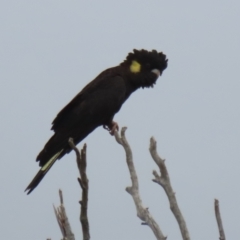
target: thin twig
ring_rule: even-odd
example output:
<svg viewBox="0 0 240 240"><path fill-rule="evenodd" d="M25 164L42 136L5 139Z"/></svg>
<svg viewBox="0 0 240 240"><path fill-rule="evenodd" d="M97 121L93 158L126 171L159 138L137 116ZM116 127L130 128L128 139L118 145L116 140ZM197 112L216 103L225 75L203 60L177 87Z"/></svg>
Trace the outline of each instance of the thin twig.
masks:
<svg viewBox="0 0 240 240"><path fill-rule="evenodd" d="M159 177L159 174L155 171L153 171L153 175L155 176L155 179L153 179L153 182L155 182L162 186L166 193L170 204L170 208L174 215L177 221L180 228L181 233L184 240L190 240L190 238L186 223L180 210L178 206L177 200L174 192L172 188L168 171L165 164L165 160L160 157L157 152L156 142L153 136L150 140L150 146L149 150L153 159L158 166L161 174Z"/></svg>
<svg viewBox="0 0 240 240"><path fill-rule="evenodd" d="M221 217L219 205L219 201L216 199L215 198L214 205L215 213L218 227L220 236L219 239L220 240L226 240L225 236L225 232L224 231Z"/></svg>
<svg viewBox="0 0 240 240"><path fill-rule="evenodd" d="M122 145L126 153L126 159L130 174L132 183L132 186L126 188L126 190L132 197L134 201L136 208L137 212L137 216L143 221L142 225L148 225L152 230L157 240L166 240L166 238L163 234L158 225L149 212L148 208L144 208L142 204L142 201L139 194L139 188L138 179L134 165L133 161L132 152L130 147L125 136L126 127L123 127L121 131L121 138L116 130L114 134L116 141L121 145Z"/></svg>
<svg viewBox="0 0 240 240"><path fill-rule="evenodd" d="M82 190L82 198L79 202L81 206L80 220L82 228L83 238L83 240L89 240L90 238L89 225L87 210L88 210L88 180L86 172L87 163L86 158L86 151L87 147L85 143L80 153L78 149L75 145L72 138L69 139L69 144L76 154L76 160L80 175L80 178L78 178L78 181Z"/></svg>
<svg viewBox="0 0 240 240"><path fill-rule="evenodd" d="M68 220L68 218L65 209L63 199L63 195L61 190L59 190L60 204L60 206L56 208L53 204L53 206L56 218L59 225L60 229L62 233L63 239L71 240L75 240L74 234L72 232L70 224Z"/></svg>

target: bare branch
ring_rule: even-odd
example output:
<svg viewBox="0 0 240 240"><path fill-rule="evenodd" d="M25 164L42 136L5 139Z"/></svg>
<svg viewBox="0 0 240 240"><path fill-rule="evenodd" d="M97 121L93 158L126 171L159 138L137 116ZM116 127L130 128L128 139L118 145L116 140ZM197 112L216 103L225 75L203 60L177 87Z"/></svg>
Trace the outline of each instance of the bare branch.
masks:
<svg viewBox="0 0 240 240"><path fill-rule="evenodd" d="M121 138L116 130L114 134L116 141L121 145L122 145L126 153L126 159L130 174L132 183L132 186L126 188L126 190L132 197L134 201L136 208L137 212L137 216L143 221L142 225L148 225L152 230L157 240L166 240L166 238L161 231L160 228L149 212L149 210L148 209L143 207L141 197L140 199L139 190L138 178L137 176L133 161L132 152L130 147L125 136L126 127L123 127L121 131Z"/></svg>
<svg viewBox="0 0 240 240"><path fill-rule="evenodd" d="M89 240L90 238L89 226L87 210L88 210L88 180L86 172L87 163L86 158L86 151L87 147L85 143L80 153L78 149L75 145L72 138L69 139L69 144L76 154L76 159L80 175L80 178L78 178L78 181L82 189L82 200L80 201L79 202L81 206L80 220L82 228L83 238L83 240Z"/></svg>
<svg viewBox="0 0 240 240"><path fill-rule="evenodd" d="M53 206L56 218L60 228L61 232L62 232L63 240L67 239L68 240L75 240L74 234L72 232L70 224L68 220L68 218L65 209L63 201L63 197L62 192L63 191L59 190L60 204L60 206L56 208L53 204Z"/></svg>
<svg viewBox="0 0 240 240"><path fill-rule="evenodd" d="M149 150L153 159L158 166L161 174L159 177L159 174L155 171L152 172L155 177L156 178L152 180L162 186L166 193L170 204L170 208L174 215L177 221L180 228L181 233L184 240L190 240L190 238L186 223L178 206L178 205L175 194L172 188L169 175L165 164L165 160L160 157L157 152L156 142L153 136L150 140L150 146Z"/></svg>
<svg viewBox="0 0 240 240"><path fill-rule="evenodd" d="M220 236L219 239L220 240L226 240L224 231L221 217L219 205L219 201L216 199L215 198L214 205L216 218L219 231Z"/></svg>

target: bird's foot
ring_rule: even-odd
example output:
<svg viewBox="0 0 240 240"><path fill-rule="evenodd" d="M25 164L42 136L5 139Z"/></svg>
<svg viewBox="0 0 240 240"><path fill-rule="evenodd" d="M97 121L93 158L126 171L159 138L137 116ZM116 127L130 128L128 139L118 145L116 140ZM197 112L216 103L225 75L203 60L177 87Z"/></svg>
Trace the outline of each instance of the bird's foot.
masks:
<svg viewBox="0 0 240 240"><path fill-rule="evenodd" d="M119 131L119 127L117 122L112 121L110 130L110 134L113 135L114 135L115 130L116 131Z"/></svg>
<svg viewBox="0 0 240 240"><path fill-rule="evenodd" d="M119 126L118 126L117 122L112 121L109 125L103 125L103 128L107 130L108 130L111 135L114 135L115 130L119 131L117 130L119 130Z"/></svg>

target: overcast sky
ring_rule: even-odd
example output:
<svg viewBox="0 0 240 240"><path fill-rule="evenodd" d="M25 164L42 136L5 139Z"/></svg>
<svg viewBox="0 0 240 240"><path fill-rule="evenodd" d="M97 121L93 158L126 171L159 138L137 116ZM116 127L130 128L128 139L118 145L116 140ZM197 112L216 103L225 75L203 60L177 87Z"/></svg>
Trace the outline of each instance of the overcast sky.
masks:
<svg viewBox="0 0 240 240"><path fill-rule="evenodd" d="M57 162L38 187L28 197L23 191L39 169L34 159L52 134L50 130L51 122L58 112L90 81L104 69L118 65L133 48L162 51L168 56L169 65L153 89L142 89L133 94L115 117L120 126L128 126L126 134L133 151L134 159L139 178L140 190L144 206L148 207L169 240L181 239L180 230L170 210L166 195L161 187L151 181L153 169L157 169L148 151L150 137L154 136L158 143L158 153L165 159L179 204L188 226L191 238L196 240L211 239L219 239L213 208L214 198L219 199L227 239L238 239L240 234L239 216L240 212L240 149L239 145L240 135L240 76L239 71L240 67L240 4L238 0L166 1L157 0L83 1L43 0L39 1L21 0L2 0L0 8L0 101L1 119L0 130L1 152L0 198L1 236L3 240L30 239L43 240L50 236L52 240L61 239L61 234L53 213L52 204L59 205L58 188L62 189L70 222L77 239L81 239L81 229L79 221L79 201L81 192L77 181L78 173L73 152ZM125 187L130 185L130 179L123 149L101 126L77 146L82 147L86 141L88 147L88 176L90 180L89 205L90 230L92 239L119 240L137 240L155 239L153 234L147 226L141 226L131 196L125 191Z"/></svg>

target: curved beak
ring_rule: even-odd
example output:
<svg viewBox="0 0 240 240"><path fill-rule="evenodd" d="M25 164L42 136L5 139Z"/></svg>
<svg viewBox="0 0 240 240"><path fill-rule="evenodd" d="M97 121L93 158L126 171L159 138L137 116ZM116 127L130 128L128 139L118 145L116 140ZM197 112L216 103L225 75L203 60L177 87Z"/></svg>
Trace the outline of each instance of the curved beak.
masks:
<svg viewBox="0 0 240 240"><path fill-rule="evenodd" d="M154 69L150 72L152 72L157 75L158 78L161 74L161 73L158 69Z"/></svg>

